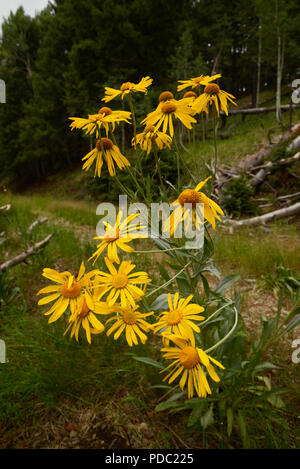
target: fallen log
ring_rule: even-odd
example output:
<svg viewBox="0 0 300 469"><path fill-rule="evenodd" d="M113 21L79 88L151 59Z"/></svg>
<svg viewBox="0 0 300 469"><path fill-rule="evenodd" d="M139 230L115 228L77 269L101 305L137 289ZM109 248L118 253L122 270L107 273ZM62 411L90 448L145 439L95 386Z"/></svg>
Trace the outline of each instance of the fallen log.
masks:
<svg viewBox="0 0 300 469"><path fill-rule="evenodd" d="M6 212L10 210L11 208L11 204L8 204L0 207L0 212Z"/></svg>
<svg viewBox="0 0 300 469"><path fill-rule="evenodd" d="M238 109L228 110L228 115L239 115L237 114L245 115L258 114L268 112L276 111L276 106L272 106L270 107L263 107L244 109ZM285 111L299 107L299 105L295 104L289 105L291 104L286 104L288 105L282 105L280 106L281 110ZM219 115L226 115L222 110Z"/></svg>
<svg viewBox="0 0 300 469"><path fill-rule="evenodd" d="M46 217L42 217L36 220L28 227L27 232L30 233L31 233L36 226L40 224L44 223L48 221L48 218Z"/></svg>
<svg viewBox="0 0 300 469"><path fill-rule="evenodd" d="M22 262L25 262L27 258L33 255L38 254L39 250L45 247L50 241L54 235L54 233L51 233L44 239L36 243L25 251L13 258L5 262L0 265L0 271L4 272L9 268L18 264Z"/></svg>
<svg viewBox="0 0 300 469"><path fill-rule="evenodd" d="M289 165L294 163L300 159L300 152L299 152L292 156L293 157L285 158L275 161L271 161L262 166L261 167L261 168L255 176L254 174L251 184L253 187L257 187L259 185L264 181L268 174L276 169L281 166ZM252 169L258 169L256 168L258 167L254 168Z"/></svg>
<svg viewBox="0 0 300 469"><path fill-rule="evenodd" d="M300 213L300 202L292 205L291 206L276 210L263 215L247 219L236 221L238 220L230 220L226 223L233 227L250 226L255 225L262 224L273 221L273 220L282 218L294 215Z"/></svg>

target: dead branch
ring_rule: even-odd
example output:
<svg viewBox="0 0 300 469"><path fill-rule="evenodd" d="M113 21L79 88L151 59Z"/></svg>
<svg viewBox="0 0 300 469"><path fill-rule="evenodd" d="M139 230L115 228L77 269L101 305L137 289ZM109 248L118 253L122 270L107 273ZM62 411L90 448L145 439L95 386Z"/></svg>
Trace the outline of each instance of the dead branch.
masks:
<svg viewBox="0 0 300 469"><path fill-rule="evenodd" d="M0 212L6 212L10 210L11 208L11 204L8 204L0 207Z"/></svg>
<svg viewBox="0 0 300 469"><path fill-rule="evenodd" d="M292 205L291 206L276 210L263 215L247 219L236 221L238 220L228 220L228 224L233 227L247 226L252 225L262 224L273 221L273 220L286 217L300 213L300 202Z"/></svg>
<svg viewBox="0 0 300 469"><path fill-rule="evenodd" d="M22 262L25 262L27 258L35 254L38 254L39 250L45 247L50 241L54 235L54 233L51 233L44 239L36 243L32 246L28 248L28 249L17 256L7 261L0 265L0 271L4 272L9 268L18 264Z"/></svg>
<svg viewBox="0 0 300 469"><path fill-rule="evenodd" d="M292 156L293 157L285 158L281 159L277 161L271 161L262 166L260 166L261 168L255 176L254 174L251 184L255 187L261 184L267 176L271 172L277 169L281 166L293 164L294 163L300 159L300 152L299 152Z"/></svg>
<svg viewBox="0 0 300 469"><path fill-rule="evenodd" d="M48 218L46 217L42 217L36 220L28 227L27 232L27 233L31 233L36 226L40 224L44 223L48 221Z"/></svg>
<svg viewBox="0 0 300 469"><path fill-rule="evenodd" d="M286 196L280 196L278 197L271 203L260 205L258 206L261 208L269 207L273 206L276 202L285 200L293 198L298 197L300 196L300 192L297 192L297 193L285 195ZM259 201L259 199L256 199L256 201ZM264 199L263 201L267 200L268 199Z"/></svg>

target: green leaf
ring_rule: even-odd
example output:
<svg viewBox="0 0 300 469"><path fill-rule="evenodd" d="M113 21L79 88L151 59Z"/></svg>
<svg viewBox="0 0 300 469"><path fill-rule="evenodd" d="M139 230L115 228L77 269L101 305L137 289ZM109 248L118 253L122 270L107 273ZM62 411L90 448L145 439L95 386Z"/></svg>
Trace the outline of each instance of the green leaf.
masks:
<svg viewBox="0 0 300 469"><path fill-rule="evenodd" d="M206 413L201 417L201 424L204 430L210 425L213 424L214 420L213 413L213 402L210 406L210 407Z"/></svg>
<svg viewBox="0 0 300 469"><path fill-rule="evenodd" d="M164 267L162 267L164 266L158 263L158 267L160 271L160 273L163 279L167 281L171 278L170 277L168 273Z"/></svg>
<svg viewBox="0 0 300 469"><path fill-rule="evenodd" d="M233 422L234 416L232 408L228 408L227 411L227 433L230 438L232 432Z"/></svg>
<svg viewBox="0 0 300 469"><path fill-rule="evenodd" d="M174 409L178 407L182 406L182 402L167 401L165 402L159 403L155 408L155 412L158 412L170 409Z"/></svg>
<svg viewBox="0 0 300 469"><path fill-rule="evenodd" d="M146 364L151 365L155 367L160 369L164 369L163 365L155 360L152 359L147 357L140 357L135 356L131 357L133 358L137 361L139 361Z"/></svg>
<svg viewBox="0 0 300 469"><path fill-rule="evenodd" d="M222 279L215 289L215 293L222 293L227 290L234 284L239 280L240 276L239 274L230 274Z"/></svg>
<svg viewBox="0 0 300 469"><path fill-rule="evenodd" d="M299 324L300 324L300 314L297 314L289 323L286 327L285 330L285 332L289 332L291 330Z"/></svg>
<svg viewBox="0 0 300 469"><path fill-rule="evenodd" d="M274 407L281 409L285 408L285 405L281 398L276 394L272 394L267 397L267 401Z"/></svg>
<svg viewBox="0 0 300 469"><path fill-rule="evenodd" d="M247 433L247 429L246 420L244 414L240 409L238 412L238 423L241 437L244 448L248 448L249 447Z"/></svg>
<svg viewBox="0 0 300 469"><path fill-rule="evenodd" d="M159 295L150 306L149 309L152 310L163 310L168 309L168 304L167 295L166 293L162 293L164 294ZM173 297L175 295L172 295L172 299Z"/></svg>

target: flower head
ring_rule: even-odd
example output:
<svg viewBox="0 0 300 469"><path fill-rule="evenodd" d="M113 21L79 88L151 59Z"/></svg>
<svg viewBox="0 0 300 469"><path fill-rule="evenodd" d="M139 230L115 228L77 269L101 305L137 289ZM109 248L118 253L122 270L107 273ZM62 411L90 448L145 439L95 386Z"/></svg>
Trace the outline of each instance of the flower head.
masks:
<svg viewBox="0 0 300 469"><path fill-rule="evenodd" d="M201 75L197 77L192 78L188 80L179 80L178 82L183 84L179 85L178 84L177 90L178 92L189 87L192 87L192 90L200 85L204 85L204 86L208 83L221 77L220 73L215 75L211 76L205 76Z"/></svg>
<svg viewBox="0 0 300 469"><path fill-rule="evenodd" d="M103 297L107 292L108 294L106 300L109 306L111 306L117 302L120 297L121 301L121 307L125 306L129 302L133 307L136 301L140 300L143 295L144 295L146 286L151 280L146 272L137 272L131 273L136 266L130 261L122 261L117 270L111 261L107 258L105 258L105 263L110 273L100 271L97 280L100 287L104 287L100 295L99 299Z"/></svg>
<svg viewBox="0 0 300 469"><path fill-rule="evenodd" d="M115 111L108 107L103 107L99 109L98 114L89 115L88 118L72 117L68 118L73 121L70 125L71 130L77 129L81 129L85 131L86 135L92 135L95 131L96 138L99 138L99 129L103 126L106 132L106 135L108 135L109 129L109 124L114 132L116 122L118 124L122 122L130 123L131 113L127 111Z"/></svg>
<svg viewBox="0 0 300 469"><path fill-rule="evenodd" d="M152 144L155 144L160 150L164 148L171 148L172 138L168 135L155 129L154 126L149 126L141 133L137 134L135 138L132 139L132 145L139 145L142 150L146 151L148 156L150 153L152 148Z"/></svg>
<svg viewBox="0 0 300 469"><path fill-rule="evenodd" d="M116 341L119 338L123 331L125 331L125 335L127 342L129 346L138 345L138 337L144 345L148 337L143 332L148 332L151 327L145 320L148 316L153 314L153 312L143 314L138 311L139 307L138 305L131 305L128 303L123 306L116 305L115 310L118 314L110 318L106 322L107 325L110 321L114 321L114 323L107 332L107 336L108 336L115 331L114 338Z"/></svg>
<svg viewBox="0 0 300 469"><path fill-rule="evenodd" d="M89 260L95 258L94 263L105 249L107 248L107 256L110 261L120 264L120 260L118 256L118 248L126 252L132 252L134 249L127 244L137 238L146 237L141 232L146 226L138 224L134 224L130 223L139 215L137 214L129 215L126 219L122 221L122 211L120 211L117 216L116 222L114 226L111 226L108 222L103 222L106 229L105 235L94 237L94 239L101 239L101 243L97 247L95 253L91 256Z"/></svg>
<svg viewBox="0 0 300 469"><path fill-rule="evenodd" d="M222 210L214 201L209 198L202 192L200 190L212 176L209 176L208 178L201 182L193 189L187 189L181 192L177 200L176 200L171 204L175 209L164 223L164 231L170 231L171 235L175 233L177 227L183 220L187 220L187 226L189 226L190 222L199 230L203 222L203 218L209 222L212 226L214 230L216 225L215 219L222 221L218 214L223 215L225 214Z"/></svg>
<svg viewBox="0 0 300 469"><path fill-rule="evenodd" d="M219 115L219 109L225 112L226 115L228 115L228 101L229 101L236 106L237 104L232 100L236 98L232 95L220 89L219 85L214 83L209 83L205 86L204 91L193 103L192 108L195 113L199 113L203 111L203 110L207 112L207 105L210 104L210 105L214 104L218 115Z"/></svg>
<svg viewBox="0 0 300 469"><path fill-rule="evenodd" d="M148 75L147 77L143 77L139 83L135 84L130 82L126 82L122 84L119 90L108 87L105 87L105 95L103 99L102 97L102 101L106 102L106 103L119 96L121 96L122 100L126 94L132 93L139 92L147 93L147 89L152 83L153 79L151 79Z"/></svg>
<svg viewBox="0 0 300 469"><path fill-rule="evenodd" d="M44 297L38 301L38 305L44 305L55 301L49 311L44 314L50 316L48 323L51 323L59 319L70 306L71 314L74 314L82 300L82 296L84 291L93 277L97 274L98 270L95 270L85 273L85 267L82 261L77 277L76 277L67 271L60 273L53 269L45 268L43 270L43 276L54 282L54 285L49 286L42 289L36 295L52 293L50 295Z"/></svg>
<svg viewBox="0 0 300 469"><path fill-rule="evenodd" d="M196 332L200 332L199 327L191 321L200 321L204 319L204 317L199 315L199 313L203 312L205 309L197 304L189 304L194 295L190 295L189 297L179 299L179 294L177 291L174 296L173 303L171 294L169 293L167 297L168 301L169 310L161 313L158 321L153 326L154 333L156 332L164 330L165 334L169 334L174 333L189 338L193 346L195 345L194 331ZM168 345L168 340L164 338L164 343Z"/></svg>
<svg viewBox="0 0 300 469"><path fill-rule="evenodd" d="M192 123L196 123L196 120L191 115L193 112L190 107L186 103L172 99L168 99L167 101L161 102L159 104L155 111L151 112L147 116L141 123L146 125L148 127L155 126L155 131L159 129L163 125L163 131L165 134L169 128L170 137L173 137L174 133L173 118L179 119L185 127L192 129Z"/></svg>
<svg viewBox="0 0 300 469"><path fill-rule="evenodd" d="M69 320L69 324L64 334L70 331L71 339L74 335L77 342L81 326L85 330L87 341L91 344L91 334L98 334L104 331L104 326L95 315L102 314L111 314L114 310L107 305L107 303L98 301L99 291L95 282L90 282L89 286L84 293L79 299L73 314L70 315Z"/></svg>
<svg viewBox="0 0 300 469"><path fill-rule="evenodd" d="M163 380L166 381L170 384L178 377L181 375L179 385L182 392L187 382L188 396L189 399L193 397L195 389L197 396L205 398L209 394L211 394L211 390L205 374L202 367L204 367L212 380L216 382L221 381L215 370L213 364L224 370L223 365L207 354L201 349L192 345L188 339L173 334L166 337L178 346L174 347L166 347L162 349L164 358L174 360L163 372L171 368L171 370Z"/></svg>
<svg viewBox="0 0 300 469"><path fill-rule="evenodd" d="M116 163L119 169L123 169L131 165L130 164L126 157L122 155L118 147L108 138L105 137L98 140L96 144L95 148L82 158L82 161L85 161L82 168L83 170L88 171L94 162L96 162L95 167L94 175L100 177L103 164L103 158L106 161L110 175L114 177L116 173L114 164Z"/></svg>

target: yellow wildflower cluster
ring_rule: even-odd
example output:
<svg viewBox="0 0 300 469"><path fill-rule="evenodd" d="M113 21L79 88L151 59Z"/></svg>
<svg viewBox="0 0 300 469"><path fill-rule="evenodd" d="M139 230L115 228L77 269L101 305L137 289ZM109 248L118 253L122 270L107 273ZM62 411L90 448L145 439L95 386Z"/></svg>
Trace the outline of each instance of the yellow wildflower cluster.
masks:
<svg viewBox="0 0 300 469"><path fill-rule="evenodd" d="M68 271L61 272L45 267L42 275L53 283L39 291L37 295L46 294L37 302L40 306L52 304L45 314L50 324L64 317L66 324L65 332L78 341L81 328L85 333L87 341L91 343L92 335L99 334L106 330L107 337L112 334L116 341L123 333L129 346L144 344L150 331L161 336L163 357L173 361L164 371L168 369L169 373L164 379L171 383L181 375L179 385L182 390L187 386L188 398L194 397L194 389L199 397L206 397L211 391L207 378L207 373L213 381L220 381L213 366L224 367L198 346L201 322L204 318L204 307L192 302L194 295L182 297L179 292L167 294L167 309L155 317L154 311L150 311L144 299L151 280L147 272L136 270L136 265L130 260L120 260L120 252L130 254L134 250L129 244L135 239L144 238L143 229L147 227L136 223L137 213L122 219L123 213L119 211L114 225L104 222L105 231L103 235L93 238L100 241L95 252L90 258L94 263L104 255L105 270L95 269L87 272L83 261L76 276ZM96 141L94 148L83 157L83 170L88 171L94 165L94 176L101 177L104 161L111 176L116 177L116 168L123 170L131 166L129 159L123 155L117 144L114 133L118 124L133 124L134 134L131 143L134 148L138 147L149 156L153 149L158 166L157 150L171 149L175 136L176 125L181 124L190 131L197 122L196 115L202 112L208 113L208 106L214 106L218 115L220 110L228 114L228 101L234 104L234 97L224 91L213 81L220 78L220 74L212 76L201 76L179 81L177 92L191 88L182 98L176 100L172 91L165 91L160 94L157 107L142 120L141 124L145 126L143 132L137 133L132 97L136 93L146 93L152 82L151 77L144 77L136 84L127 81L117 89L106 87L102 101L107 103L119 97L128 99L130 111L113 110L109 107L101 107L96 114L90 114L87 118L71 117L70 130L79 129ZM221 208L201 191L211 175L193 188L185 188L171 204L173 211L163 227L164 232L169 225L171 237L175 232L180 221L185 220L199 228L203 221L210 223L213 229L224 214Z"/></svg>

